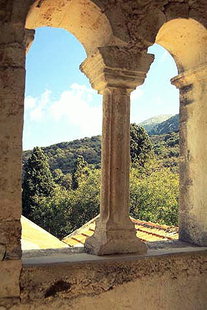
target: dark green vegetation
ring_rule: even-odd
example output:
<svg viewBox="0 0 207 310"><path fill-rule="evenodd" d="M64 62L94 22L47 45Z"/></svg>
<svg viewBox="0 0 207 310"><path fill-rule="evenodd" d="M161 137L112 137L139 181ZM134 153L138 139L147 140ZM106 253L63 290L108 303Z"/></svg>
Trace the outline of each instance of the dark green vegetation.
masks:
<svg viewBox="0 0 207 310"><path fill-rule="evenodd" d="M177 132L171 132L171 133L160 135L155 135L150 137L152 142L154 152L158 160L162 165L164 167L170 167L172 171L178 173L179 155L179 133Z"/></svg>
<svg viewBox="0 0 207 310"><path fill-rule="evenodd" d="M22 200L23 213L26 217L30 217L33 212L38 206L38 197L51 197L53 193L55 185L46 156L43 151L39 147L35 147L30 157L26 163L25 162L23 183Z"/></svg>
<svg viewBox="0 0 207 310"><path fill-rule="evenodd" d="M95 136L90 138L84 138L79 140L75 140L70 142L64 142L52 145L47 147L43 147L42 149L48 158L51 170L60 169L64 174L73 172L74 167L77 156L83 156L87 163L95 165L100 168L101 146L101 136ZM25 151L23 154L23 163L28 159L31 154L31 151Z"/></svg>
<svg viewBox="0 0 207 310"><path fill-rule="evenodd" d="M142 127L135 124L131 124L130 133L130 152L131 160L132 164L136 164L136 163L143 167L148 160L153 158L153 156L154 156L152 143L145 129Z"/></svg>
<svg viewBox="0 0 207 310"><path fill-rule="evenodd" d="M66 143L61 143L44 148L36 148L31 152L28 151L24 153L23 209L23 214L48 231L60 238L70 233L98 214L100 201L99 195L100 189L100 143L101 136L91 137ZM177 225L178 191L178 161L179 151L178 144L179 142L178 133L173 132L168 134L156 135L149 137L144 129L136 124L131 124L131 160L132 158L130 177L130 214L136 218L168 225Z"/></svg>

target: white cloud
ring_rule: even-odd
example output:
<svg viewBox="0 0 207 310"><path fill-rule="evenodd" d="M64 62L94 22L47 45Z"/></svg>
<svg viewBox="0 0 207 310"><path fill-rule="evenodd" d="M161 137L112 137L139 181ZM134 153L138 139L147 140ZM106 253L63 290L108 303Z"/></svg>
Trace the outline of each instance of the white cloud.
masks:
<svg viewBox="0 0 207 310"><path fill-rule="evenodd" d="M83 135L88 135L95 134L96 132L100 133L101 126L102 120L101 122L102 117L101 112L101 104L97 103L96 105L92 105L93 99L94 101L95 92L83 85L73 84L68 91L65 91L61 94L60 99L53 103L50 108L50 112L52 117L55 121L59 121L62 119L66 119L73 125L79 128L79 129Z"/></svg>
<svg viewBox="0 0 207 310"><path fill-rule="evenodd" d="M36 103L36 98L34 98L31 96L27 96L25 99L25 110L30 110L34 108Z"/></svg>
<svg viewBox="0 0 207 310"><path fill-rule="evenodd" d="M25 98L25 104L26 112L28 112L29 116L32 121L40 121L44 118L45 114L46 112L47 114L48 104L50 103L50 99L51 91L47 90L38 98L34 98L30 96L29 96Z"/></svg>
<svg viewBox="0 0 207 310"><path fill-rule="evenodd" d="M30 96L26 98L25 103L28 107L27 112L28 112L27 117L29 117L30 121L40 122L46 119L51 122L51 127L54 122L59 122L61 127L61 122L67 122L69 126L74 126L81 136L86 136L95 135L101 133L102 116L102 110L101 103L96 101L101 100L96 96L98 96L95 91L89 88L84 85L80 85L76 83L70 86L69 90L63 91L57 100L51 100L52 91L47 90L38 98L34 98Z"/></svg>

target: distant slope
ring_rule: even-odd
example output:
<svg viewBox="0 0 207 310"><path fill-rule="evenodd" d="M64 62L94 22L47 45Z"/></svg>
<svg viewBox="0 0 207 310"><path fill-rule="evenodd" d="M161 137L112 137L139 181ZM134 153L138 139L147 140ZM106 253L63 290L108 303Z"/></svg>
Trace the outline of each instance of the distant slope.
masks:
<svg viewBox="0 0 207 310"><path fill-rule="evenodd" d="M157 116L153 117L152 117L138 124L143 127L144 127L147 132L150 132L153 128L154 126L158 125L158 124L163 122L172 117L172 114L164 114L160 115Z"/></svg>
<svg viewBox="0 0 207 310"><path fill-rule="evenodd" d="M59 143L46 147L42 148L45 153L48 157L51 170L61 169L64 174L73 172L77 156L80 155L84 157L85 161L89 164L94 164L98 168L100 167L101 157L101 136L94 136L90 138L79 139L69 142L65 142ZM178 160L176 159L179 155L179 151L178 146L179 139L178 134L172 133L178 130L179 115L175 115L160 124L155 125L149 134L150 134L153 145L154 150L156 155L163 160L165 166L172 166ZM31 153L31 150L23 152L23 164L28 159Z"/></svg>
<svg viewBox="0 0 207 310"><path fill-rule="evenodd" d="M52 170L57 169L61 169L64 174L72 172L74 168L74 164L78 155L83 156L86 161L90 164L94 164L100 166L101 148L101 136L92 136L94 137L74 140L70 142L65 142L59 143L46 147L42 147L43 150L48 157L50 166ZM23 163L30 157L31 151L27 151L23 152Z"/></svg>
<svg viewBox="0 0 207 310"><path fill-rule="evenodd" d="M158 135L167 134L172 132L176 132L179 131L179 114L177 114L162 122L154 126L148 133L151 135Z"/></svg>

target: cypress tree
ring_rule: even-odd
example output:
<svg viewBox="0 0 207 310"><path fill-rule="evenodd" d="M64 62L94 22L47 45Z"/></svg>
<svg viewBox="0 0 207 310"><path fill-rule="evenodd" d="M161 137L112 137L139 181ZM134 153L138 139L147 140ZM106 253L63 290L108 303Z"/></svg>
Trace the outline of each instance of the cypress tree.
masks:
<svg viewBox="0 0 207 310"><path fill-rule="evenodd" d="M48 160L41 148L35 147L33 150L31 155L27 162L25 163L24 172L23 188L22 195L23 215L30 218L32 217L32 212L33 208L38 207L38 203L37 202L39 197L47 197L52 195L54 188L54 183L52 175L49 166Z"/></svg>
<svg viewBox="0 0 207 310"><path fill-rule="evenodd" d="M132 164L139 164L140 166L144 166L144 165L149 159L153 157L154 153L153 150L152 143L145 129L137 124L133 123L130 127L130 150L131 160Z"/></svg>
<svg viewBox="0 0 207 310"><path fill-rule="evenodd" d="M85 161L83 156L80 155L76 158L74 170L72 176L72 189L74 190L78 188L79 186L79 180L82 174L88 175L87 167L88 169L88 165L86 161Z"/></svg>

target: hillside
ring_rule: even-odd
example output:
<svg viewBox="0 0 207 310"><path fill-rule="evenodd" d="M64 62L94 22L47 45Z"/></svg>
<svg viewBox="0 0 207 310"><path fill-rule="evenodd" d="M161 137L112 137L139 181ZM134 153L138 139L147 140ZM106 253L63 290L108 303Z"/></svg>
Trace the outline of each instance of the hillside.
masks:
<svg viewBox="0 0 207 310"><path fill-rule="evenodd" d="M152 127L152 129L148 131L149 135L158 135L167 134L171 132L178 132L179 130L179 114L176 114L168 119Z"/></svg>
<svg viewBox="0 0 207 310"><path fill-rule="evenodd" d="M86 162L99 166L100 166L101 148L101 136L92 136L94 137L74 140L70 142L65 142L59 143L46 147L42 148L45 153L48 157L50 166L52 170L57 169L61 169L64 174L72 172L74 168L74 164L77 157L79 155L83 156ZM27 160L31 153L31 150L23 152L23 164Z"/></svg>
<svg viewBox="0 0 207 310"><path fill-rule="evenodd" d="M82 155L87 163L95 165L98 169L100 167L101 157L101 136L94 136L90 138L85 138L69 142L65 142L59 143L46 147L42 148L45 153L48 157L51 170L61 169L64 174L73 172L76 159L78 155ZM154 135L150 136L155 154L158 158L158 159L162 161L164 166L169 167L178 167L179 145L179 136L177 132L173 132L168 134ZM23 163L27 160L31 153L31 151L24 151L23 154Z"/></svg>
<svg viewBox="0 0 207 310"><path fill-rule="evenodd" d="M154 152L157 157L162 163L164 167L171 167L174 172L178 172L179 149L179 133L177 132L171 132L171 133L160 135L156 135L150 136L153 146Z"/></svg>
<svg viewBox="0 0 207 310"><path fill-rule="evenodd" d="M149 132L157 125L163 122L172 117L172 114L163 114L161 115L155 116L148 119L138 124L143 127L144 127L147 132Z"/></svg>

